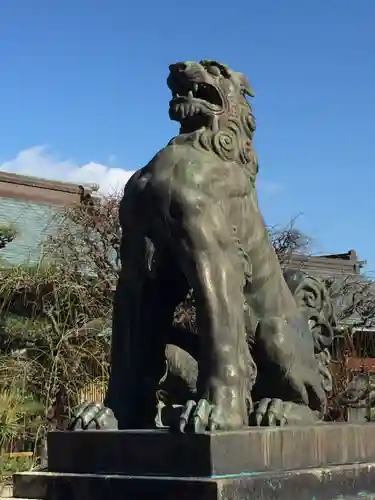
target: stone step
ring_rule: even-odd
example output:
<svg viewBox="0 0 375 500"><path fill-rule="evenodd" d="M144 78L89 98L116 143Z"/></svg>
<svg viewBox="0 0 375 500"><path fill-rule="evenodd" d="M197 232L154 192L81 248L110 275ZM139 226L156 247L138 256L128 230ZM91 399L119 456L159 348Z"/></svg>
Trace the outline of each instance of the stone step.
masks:
<svg viewBox="0 0 375 500"><path fill-rule="evenodd" d="M56 472L125 474L134 476L146 474L152 475L189 476L207 477L217 475L300 469L355 463L375 462L375 424L328 423L311 426L300 426L280 428L252 428L239 431L200 434L182 433L173 433L162 431L93 431L77 432L61 431L51 432L48 437L48 469Z"/></svg>
<svg viewBox="0 0 375 500"><path fill-rule="evenodd" d="M352 497L353 496L347 497L342 498L336 500L374 500L375 498L375 494L369 493L371 494L369 494L365 492L361 495Z"/></svg>
<svg viewBox="0 0 375 500"><path fill-rule="evenodd" d="M203 478L191 477L132 476L111 474L87 474L40 472L19 473L14 475L14 497L44 500L152 500L158 499L167 500L186 500L190 499L211 500L243 499L262 500L288 500L292 499L305 500L369 500L375 498L375 463L372 463L278 472L264 472L215 476Z"/></svg>

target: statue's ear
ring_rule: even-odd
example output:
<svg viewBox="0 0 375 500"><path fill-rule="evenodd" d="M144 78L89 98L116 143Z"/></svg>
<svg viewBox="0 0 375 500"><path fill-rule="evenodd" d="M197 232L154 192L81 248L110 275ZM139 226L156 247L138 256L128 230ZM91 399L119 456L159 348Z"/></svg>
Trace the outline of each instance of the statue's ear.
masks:
<svg viewBox="0 0 375 500"><path fill-rule="evenodd" d="M251 87L248 87L244 89L245 96L246 95L251 97L255 97L255 94Z"/></svg>
<svg viewBox="0 0 375 500"><path fill-rule="evenodd" d="M255 94L253 90L250 85L249 81L246 76L242 73L238 72L233 72L233 76L237 78L237 80L242 88L243 90L244 95L250 96L251 97L255 97Z"/></svg>

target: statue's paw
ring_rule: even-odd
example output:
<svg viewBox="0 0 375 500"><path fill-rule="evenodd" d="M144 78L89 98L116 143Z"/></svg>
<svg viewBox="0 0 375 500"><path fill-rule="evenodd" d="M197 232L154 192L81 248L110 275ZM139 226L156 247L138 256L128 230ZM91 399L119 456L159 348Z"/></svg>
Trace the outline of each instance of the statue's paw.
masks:
<svg viewBox="0 0 375 500"><path fill-rule="evenodd" d="M256 342L258 342L259 354L259 359L266 359L271 363L278 367L291 391L294 395L289 399L298 400L301 404L308 405L313 410L321 411L323 414L326 409L326 393L322 385L322 375L319 370L319 366L315 356L310 332L306 333L303 327L304 323L299 327L297 322L287 321L281 318L270 318L259 323Z"/></svg>
<svg viewBox="0 0 375 500"><path fill-rule="evenodd" d="M74 431L79 430L118 430L118 424L112 410L99 403L92 403L84 402L75 409L69 423L68 430Z"/></svg>
<svg viewBox="0 0 375 500"><path fill-rule="evenodd" d="M295 402L286 402L280 399L264 398L256 404L253 412L250 417L250 424L260 426L270 426L299 425L307 425L319 423L320 420L319 413L310 409L307 405L294 403Z"/></svg>
<svg viewBox="0 0 375 500"><path fill-rule="evenodd" d="M224 431L240 429L247 425L244 418L241 413L233 410L233 407L225 405L217 405L211 404L207 399L202 399L197 402L191 400L187 402L182 411L180 416L179 427L179 432L186 432L203 433L207 431Z"/></svg>
<svg viewBox="0 0 375 500"><path fill-rule="evenodd" d="M252 417L255 425L260 426L282 426L286 424L288 420L288 415L290 407L290 403L285 403L280 399L264 398L256 405Z"/></svg>

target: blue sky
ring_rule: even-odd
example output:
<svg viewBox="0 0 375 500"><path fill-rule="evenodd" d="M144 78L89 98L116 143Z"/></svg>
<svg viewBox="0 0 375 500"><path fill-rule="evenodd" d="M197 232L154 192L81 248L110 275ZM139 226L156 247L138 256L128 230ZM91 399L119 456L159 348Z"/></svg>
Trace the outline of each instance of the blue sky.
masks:
<svg viewBox="0 0 375 500"><path fill-rule="evenodd" d="M261 206L268 225L283 225L299 214L297 225L314 239L314 249L318 252L343 252L353 248L369 263L368 270L375 270L375 237L372 229L375 210L374 172L375 144L374 134L375 100L375 2L371 0L238 0L232 3L221 0L178 2L170 0L129 2L122 0L0 0L0 56L1 66L0 109L0 169L46 176L59 179L97 181L108 185L108 179L127 179L120 169L133 170L142 167L178 130L168 118L169 93L165 82L169 63L181 60L217 59L248 75L256 94L253 104L258 124L255 143L260 159L259 183Z"/></svg>

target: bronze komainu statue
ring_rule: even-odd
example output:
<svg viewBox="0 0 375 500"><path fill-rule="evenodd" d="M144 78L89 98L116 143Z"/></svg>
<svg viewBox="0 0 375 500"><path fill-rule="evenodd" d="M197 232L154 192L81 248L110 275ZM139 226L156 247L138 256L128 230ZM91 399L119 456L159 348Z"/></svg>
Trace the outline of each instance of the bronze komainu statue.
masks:
<svg viewBox="0 0 375 500"><path fill-rule="evenodd" d="M79 408L71 423L70 429L116 427L121 428L151 428L155 422L157 389L172 378L180 378L188 388L184 394L171 394L179 405L178 430L197 432L238 429L253 423L263 425L318 421L324 413L330 384L328 347L332 341L332 310L326 291L321 283L300 273L282 272L259 209L255 185L258 163L252 144L255 121L247 96L253 95L245 76L213 60L171 64L168 85L172 93L169 110L170 118L180 123L180 133L143 168L135 173L125 187L120 209L122 232L121 255L122 268L114 304L111 374L105 406L90 404ZM174 310L190 289L194 290L198 332L195 353L179 344L180 333L172 325ZM168 370L164 378L166 357Z"/></svg>

